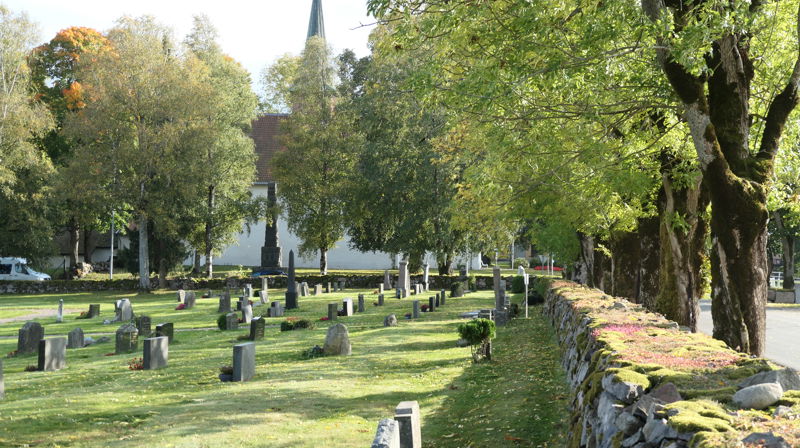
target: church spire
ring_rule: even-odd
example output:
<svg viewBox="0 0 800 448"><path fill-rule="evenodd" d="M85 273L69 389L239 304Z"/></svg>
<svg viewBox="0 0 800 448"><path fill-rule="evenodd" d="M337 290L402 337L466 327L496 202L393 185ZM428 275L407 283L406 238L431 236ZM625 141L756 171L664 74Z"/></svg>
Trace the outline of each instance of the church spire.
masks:
<svg viewBox="0 0 800 448"><path fill-rule="evenodd" d="M321 0L313 0L307 35L307 39L308 39L314 36L318 36L325 40L325 33L324 20L321 2Z"/></svg>

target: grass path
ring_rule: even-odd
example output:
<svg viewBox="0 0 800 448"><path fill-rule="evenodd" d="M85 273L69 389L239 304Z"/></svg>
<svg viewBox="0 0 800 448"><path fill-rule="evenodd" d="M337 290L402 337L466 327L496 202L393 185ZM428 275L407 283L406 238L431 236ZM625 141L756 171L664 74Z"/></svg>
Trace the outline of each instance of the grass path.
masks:
<svg viewBox="0 0 800 448"><path fill-rule="evenodd" d="M157 446L162 447L368 447L379 419L391 416L397 402L417 399L422 410L423 436L427 447L556 446L566 428L566 390L550 328L533 308L530 320L518 320L498 331L494 362L473 366L468 349L455 347L460 312L490 307L493 301L492 291L474 293L462 299L449 299L446 307L410 322L401 317L411 310L411 299L386 299L386 307L373 307L374 291L350 291L301 299L301 309L286 314L316 320L326 314L327 303L367 293L367 312L339 320L350 328L353 356L302 360L299 353L316 344L323 344L328 322L317 322L317 329L281 333L277 328L267 328L265 340L257 342L255 379L246 383L220 383L217 377L219 366L231 363L232 346L247 329L229 332L198 330L215 324L217 299L199 299L194 310L175 311L174 292L141 296L121 294L71 294L56 296L0 296L0 318L12 314L22 303L26 310L52 309L62 297L66 308L88 309L88 303L102 303L102 318L111 318L115 298L131 297L135 313L151 315L154 324L172 320L179 331L170 349L169 368L157 371L129 371L126 365L135 355L104 356L114 351L113 342L68 351L68 368L58 372L24 372L25 366L36 363L35 355L4 359L6 399L0 402L0 446L121 447ZM88 333L113 331L118 325L102 325L101 319L79 320L67 314L64 323L55 325L53 317L40 319L47 335L63 335L79 325ZM383 316L395 312L401 322L397 328L383 328ZM15 335L21 323L0 324L0 335ZM15 338L0 340L0 354L16 349ZM276 325L282 319L270 318L267 325ZM262 307L254 309L256 314L267 311ZM278 290L269 293L277 301Z"/></svg>

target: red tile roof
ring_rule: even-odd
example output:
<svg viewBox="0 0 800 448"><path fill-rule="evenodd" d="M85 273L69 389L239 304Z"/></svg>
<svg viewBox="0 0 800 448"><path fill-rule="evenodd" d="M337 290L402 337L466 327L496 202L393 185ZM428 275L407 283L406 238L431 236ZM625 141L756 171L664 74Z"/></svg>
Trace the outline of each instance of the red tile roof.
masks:
<svg viewBox="0 0 800 448"><path fill-rule="evenodd" d="M276 152L283 148L279 141L280 127L281 123L288 115L286 114L267 114L259 117L253 121L252 128L252 137L255 143L255 151L257 156L256 165L257 170L256 183L273 182L271 170L271 161Z"/></svg>

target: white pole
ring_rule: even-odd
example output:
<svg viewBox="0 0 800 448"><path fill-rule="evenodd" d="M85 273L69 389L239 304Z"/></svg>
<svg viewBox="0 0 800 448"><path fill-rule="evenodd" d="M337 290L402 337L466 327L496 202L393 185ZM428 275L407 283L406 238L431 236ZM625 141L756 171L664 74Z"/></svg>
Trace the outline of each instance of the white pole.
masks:
<svg viewBox="0 0 800 448"><path fill-rule="evenodd" d="M525 290L524 294L525 310L525 318L527 319L529 316L528 311L529 313L528 306L528 294L529 276L527 272L526 272L522 275L524 275L524 282Z"/></svg>
<svg viewBox="0 0 800 448"><path fill-rule="evenodd" d="M110 280L113 280L114 255L114 220L115 214L112 209L111 220L111 242L110 247L111 245L110 252L111 252L110 259L109 272L110 276Z"/></svg>

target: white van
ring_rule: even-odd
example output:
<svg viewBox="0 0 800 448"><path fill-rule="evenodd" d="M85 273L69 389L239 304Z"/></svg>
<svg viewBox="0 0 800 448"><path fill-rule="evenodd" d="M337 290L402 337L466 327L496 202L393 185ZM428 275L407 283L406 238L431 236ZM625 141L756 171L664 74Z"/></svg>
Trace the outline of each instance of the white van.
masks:
<svg viewBox="0 0 800 448"><path fill-rule="evenodd" d="M38 281L51 280L50 276L46 274L38 272L27 266L27 260L23 258L5 257L0 257L0 280L17 280Z"/></svg>

